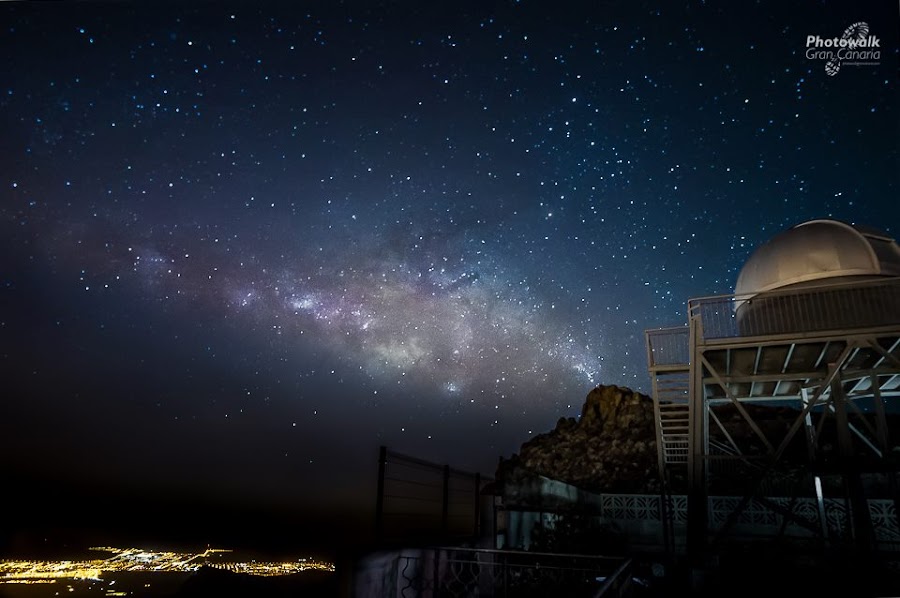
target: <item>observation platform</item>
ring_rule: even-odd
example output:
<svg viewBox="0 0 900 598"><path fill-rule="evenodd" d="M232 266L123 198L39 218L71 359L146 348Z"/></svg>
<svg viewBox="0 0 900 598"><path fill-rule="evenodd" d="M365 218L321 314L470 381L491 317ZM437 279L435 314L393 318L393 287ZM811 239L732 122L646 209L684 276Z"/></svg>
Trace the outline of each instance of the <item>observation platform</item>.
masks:
<svg viewBox="0 0 900 598"><path fill-rule="evenodd" d="M888 415L896 410L893 400L900 395L900 277L880 277L861 280L828 281L767 291L690 299L687 325L646 331L647 354L656 416L660 475L667 493L688 493L688 546L701 550L727 537L729 523L753 502L754 508L766 503L765 496L794 496L797 500L816 499L821 508L829 493L843 500L855 523L839 536L829 529L824 507L801 515L783 507L774 509L778 517L817 531L821 542L851 544L869 550L876 549L868 500L893 498L896 516L899 438L891 438ZM710 526L707 503L711 490L720 495L723 488L739 497L734 513L718 526ZM900 538L895 538L888 548L900 550Z"/></svg>

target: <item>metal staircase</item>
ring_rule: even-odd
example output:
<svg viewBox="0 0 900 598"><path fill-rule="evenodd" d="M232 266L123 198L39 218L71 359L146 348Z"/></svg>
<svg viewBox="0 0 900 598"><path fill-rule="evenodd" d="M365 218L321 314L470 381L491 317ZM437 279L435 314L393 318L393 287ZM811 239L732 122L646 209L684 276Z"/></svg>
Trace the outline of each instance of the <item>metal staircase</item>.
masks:
<svg viewBox="0 0 900 598"><path fill-rule="evenodd" d="M671 481L672 477L686 479L690 452L689 432L690 428L690 398L689 331L687 327L678 327L647 331L646 339L652 386L652 394L655 416L659 474L661 485L661 500L664 540L667 552L673 555L675 550L674 507Z"/></svg>
<svg viewBox="0 0 900 598"><path fill-rule="evenodd" d="M659 413L657 425L658 429L657 436L661 446L664 462L667 466L681 464L686 465L688 461L689 445L688 435L689 427L689 407L687 403L661 403L658 409Z"/></svg>
<svg viewBox="0 0 900 598"><path fill-rule="evenodd" d="M689 340L687 326L649 331L647 335L647 345L653 391L653 398L656 421L656 431L661 477L666 478L667 470L673 466L687 469L689 446L689 411L690 399L689 392L690 370L688 355L689 349Z"/></svg>

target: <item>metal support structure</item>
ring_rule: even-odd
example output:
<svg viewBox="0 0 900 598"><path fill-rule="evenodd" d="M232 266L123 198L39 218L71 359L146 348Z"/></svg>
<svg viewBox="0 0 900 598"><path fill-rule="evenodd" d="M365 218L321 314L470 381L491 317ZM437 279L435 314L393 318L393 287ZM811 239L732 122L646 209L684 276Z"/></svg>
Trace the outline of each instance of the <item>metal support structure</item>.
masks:
<svg viewBox="0 0 900 598"><path fill-rule="evenodd" d="M862 555L869 555L874 549L875 540L868 505L859 470L856 464L857 458L849 426L846 399L840 380L836 377L831 384L841 462L841 467L847 502L851 532L854 546Z"/></svg>
<svg viewBox="0 0 900 598"><path fill-rule="evenodd" d="M782 531L789 525L820 535L823 543L840 542L829 527L826 513L840 496L835 490L843 486L848 501L847 520L853 531L853 549L861 556L878 549L878 537L869 512L869 500L891 498L900 514L900 488L894 447L888 433L886 400L900 396L900 314L896 303L852 303L870 292L886 297L900 297L900 278L841 285L772 291L745 313L753 319L742 323L733 309L736 304L749 305L747 299L729 296L692 299L688 305L688 346L684 352L685 360L665 361L668 329L647 330L648 359L654 395L660 478L664 483L672 467L666 449L666 412L662 407L664 373L682 368L688 372L687 539L688 558L694 567L704 567L716 542L731 534L746 533L744 510L752 504L752 513L768 510L782 521ZM729 516L717 510L715 528L711 527L710 482L744 489ZM768 495L813 501L816 507L801 514L761 494L774 491L790 493ZM769 421L760 408L781 406L778 422ZM734 416L726 420L716 415L723 405L733 406ZM808 459L809 467L796 462L797 450ZM891 495L871 494L886 483ZM790 308L767 314L766 307ZM802 432L805 450L794 439ZM832 447L836 443L841 456L836 460ZM832 327L823 318L836 318ZM728 475L741 475L729 482Z"/></svg>
<svg viewBox="0 0 900 598"><path fill-rule="evenodd" d="M688 456L688 514L687 547L689 557L693 564L699 566L705 561L708 536L708 499L706 478L707 466L705 457L707 453L706 446L705 414L706 406L702 367L698 339L702 338L701 322L698 316L689 321L690 331L691 362L695 366L691 368L689 385L690 407L689 419L690 423L689 440L690 452Z"/></svg>
<svg viewBox="0 0 900 598"><path fill-rule="evenodd" d="M815 470L817 457L816 442L816 430L813 424L810 410L807 408L810 402L808 394L808 389L803 388L802 391L804 413L805 435L808 459L811 467ZM814 474L813 478L818 516L820 525L820 531L823 544L827 543L828 539L828 529L827 518L824 505L824 498L821 478L818 474Z"/></svg>

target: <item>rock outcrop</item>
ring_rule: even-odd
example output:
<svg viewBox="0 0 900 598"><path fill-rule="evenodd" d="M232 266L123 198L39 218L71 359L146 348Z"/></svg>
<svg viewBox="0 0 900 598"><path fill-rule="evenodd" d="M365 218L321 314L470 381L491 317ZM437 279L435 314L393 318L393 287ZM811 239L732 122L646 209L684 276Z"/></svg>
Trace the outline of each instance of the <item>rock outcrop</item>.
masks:
<svg viewBox="0 0 900 598"><path fill-rule="evenodd" d="M624 387L602 385L593 389L587 396L580 418L561 418L552 432L536 436L523 445L519 454L501 462L497 471L497 480L501 488L504 483L520 483L530 476L543 476L564 482L591 492L616 493L654 493L659 491L653 405L652 398Z"/></svg>
<svg viewBox="0 0 900 598"><path fill-rule="evenodd" d="M580 418L560 418L554 430L537 436L523 444L519 453L500 461L496 474L497 491L513 503L551 505L556 498L545 496L551 481L561 482L590 493L654 494L660 492L653 403L652 398L624 387L600 385L588 394ZM743 455L758 459L765 458L767 447L734 406L724 403L712 408L719 423L710 430L711 438L721 446L734 443ZM743 408L772 446L777 447L797 420L799 412L791 407L744 404ZM757 470L745 468L737 461L723 461L708 481L710 493L729 494L747 492L747 482L758 474ZM804 433L797 433L786 447L773 472L781 478L800 478L810 466ZM840 472L841 463L834 417L820 425L818 458L815 466L821 475ZM859 453L853 457L853 464L862 471L876 472L884 467L862 443L856 443ZM687 468L672 468L669 474L669 490L677 493L685 493ZM900 437L900 414L888 413L887 424L890 439ZM866 422L853 421L859 426L873 430L877 427L873 414L866 414ZM567 500L573 489L552 491ZM842 478L831 476L824 483L840 484ZM869 484L882 483L878 477L870 476ZM771 491L786 492L785 487ZM718 430L720 424L727 435Z"/></svg>

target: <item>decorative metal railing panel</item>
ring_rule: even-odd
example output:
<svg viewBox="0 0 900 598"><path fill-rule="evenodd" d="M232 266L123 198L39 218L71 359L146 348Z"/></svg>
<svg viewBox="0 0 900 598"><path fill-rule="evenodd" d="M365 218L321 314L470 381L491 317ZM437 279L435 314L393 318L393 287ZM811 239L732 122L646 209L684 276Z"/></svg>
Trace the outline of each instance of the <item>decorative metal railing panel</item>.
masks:
<svg viewBox="0 0 900 598"><path fill-rule="evenodd" d="M781 533L782 526L784 535L796 537L809 537L815 534L812 530L821 526L816 499L809 498L797 498L771 497L764 500L752 499L741 512L734 523L738 531L752 535L767 535ZM740 497L709 497L710 529L719 531L742 501ZM836 511L832 515L831 529L838 532L844 524L845 513ZM828 509L833 501L826 501L826 516L829 512ZM784 516L788 513L794 515L786 521ZM774 505L776 508L769 507L767 503ZM800 523L797 519L807 524Z"/></svg>
<svg viewBox="0 0 900 598"><path fill-rule="evenodd" d="M844 537L848 533L847 522L847 510L843 501L837 501L832 499L824 500L825 518L829 531L838 537Z"/></svg>
<svg viewBox="0 0 900 598"><path fill-rule="evenodd" d="M807 540L820 537L823 530L817 499L810 497L776 497L754 498L730 521L732 515L743 502L743 498L738 496L708 496L708 530L713 533L721 532L728 522L727 536L746 539L782 536L799 540ZM631 545L648 547L662 545L664 537L660 508L662 498L658 495L630 494L601 494L592 514L596 522L608 530L625 536ZM893 499L869 499L868 503L878 551L900 552L900 528ZM829 539L840 541L849 540L850 529L845 502L841 499L825 498L823 504L825 515L825 531ZM683 544L688 522L688 498L684 495L667 496L667 514L671 518L676 544ZM505 545L527 549L532 528L540 520L545 527L553 526L551 518L541 517L527 521L522 517L515 529L504 527ZM521 515L535 514L527 509ZM516 512L515 507L509 507L511 514Z"/></svg>
<svg viewBox="0 0 900 598"><path fill-rule="evenodd" d="M816 500L804 500L797 502L790 507L797 516L808 522L816 522L816 524L820 525L818 506ZM802 528L793 523L789 530L801 530Z"/></svg>
<svg viewBox="0 0 900 598"><path fill-rule="evenodd" d="M540 553L448 547L423 550L413 554L400 554L397 558L397 591L388 595L404 598L427 596L454 598L459 597L489 596L516 598L538 597L556 595L588 598L602 591L607 581L622 565L624 559L589 555Z"/></svg>
<svg viewBox="0 0 900 598"><path fill-rule="evenodd" d="M683 495L674 495L669 498L670 502L670 512L674 524L679 525L687 525L687 497Z"/></svg>
<svg viewBox="0 0 900 598"><path fill-rule="evenodd" d="M876 542L880 544L897 544L900 548L900 529L893 500L887 499L869 499L868 503L871 520L875 531ZM739 515L735 524L746 529L754 529L760 536L783 525L783 514L767 506L763 501L752 500ZM815 498L793 498L775 497L765 499L778 506L781 510L789 512L813 526L820 526L818 504ZM829 536L845 537L850 533L846 506L844 500L827 498L823 502ZM710 497L710 527L714 530L720 529L742 499L735 497ZM790 536L812 536L811 529L789 519L783 533Z"/></svg>
<svg viewBox="0 0 900 598"><path fill-rule="evenodd" d="M749 525L757 527L764 526L777 526L781 520L775 512L765 507L755 500L751 500L740 514L737 524L742 525ZM739 497L709 497L709 520L710 528L714 530L720 529L726 522L728 518L738 507L743 499Z"/></svg>
<svg viewBox="0 0 900 598"><path fill-rule="evenodd" d="M870 516L875 530L876 541L887 543L900 543L900 527L898 527L898 522L895 503L891 500L868 500Z"/></svg>
<svg viewBox="0 0 900 598"><path fill-rule="evenodd" d="M640 495L622 494L618 495L606 494L601 496L601 512L603 518L618 521L660 521L660 497L656 495Z"/></svg>
<svg viewBox="0 0 900 598"><path fill-rule="evenodd" d="M777 532L783 525L785 535L800 537L812 536L811 527L821 525L817 500L810 497L769 497L764 500L752 499L734 522L740 533L764 535ZM660 523L660 496L637 494L602 494L600 498L600 518L606 522L625 528L633 522ZM900 531L894 501L887 499L869 499L870 516L876 531L876 540L880 543L897 543L900 548ZM743 500L739 496L713 496L709 499L709 523L711 531L720 529ZM843 500L827 498L823 500L829 535L841 537L848 533L847 511ZM669 515L676 526L687 525L687 497L683 495L671 495L669 499ZM785 524L784 513L791 513L807 525L789 518ZM777 508L769 507L766 502L770 503Z"/></svg>
<svg viewBox="0 0 900 598"><path fill-rule="evenodd" d="M900 531L894 501L889 499L870 499L868 503L869 513L874 530L876 543L885 547L889 547L895 550L900 549ZM830 528L834 529L841 536L849 535L846 506L842 500L826 501L826 514Z"/></svg>
<svg viewBox="0 0 900 598"><path fill-rule="evenodd" d="M784 513L791 513L811 525L820 525L817 499L810 497L768 497L764 500L752 499L736 520L737 525L758 528L782 526ZM615 524L626 524L630 522L660 522L660 496L641 494L600 494L598 517L607 522ZM880 541L900 542L900 531L894 502L889 499L868 499L870 515ZM709 521L711 529L715 530L720 528L742 501L742 496L710 496L709 501ZM825 498L824 504L828 529L838 535L844 534L847 528L847 516L844 501L839 499ZM670 495L669 500L669 512L675 524L687 524L687 495ZM787 532L795 531L806 535L809 527L790 521L787 525ZM769 508L767 502L778 508Z"/></svg>

